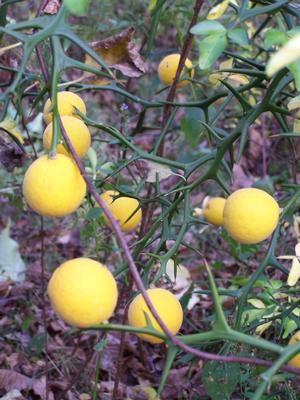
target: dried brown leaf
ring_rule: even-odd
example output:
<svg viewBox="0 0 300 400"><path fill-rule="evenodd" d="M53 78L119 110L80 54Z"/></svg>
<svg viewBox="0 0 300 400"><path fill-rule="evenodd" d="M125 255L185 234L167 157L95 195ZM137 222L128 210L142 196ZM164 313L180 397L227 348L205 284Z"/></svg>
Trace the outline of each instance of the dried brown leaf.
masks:
<svg viewBox="0 0 300 400"><path fill-rule="evenodd" d="M47 385L45 376L42 376L42 377L38 379L33 381L32 389L35 394L39 396L40 396L41 399L46 400L54 400L54 397L52 392L49 392L47 396L47 391L46 387Z"/></svg>
<svg viewBox="0 0 300 400"><path fill-rule="evenodd" d="M31 389L32 387L32 379L26 376L11 370L4 369L0 369L0 389L5 389L3 390L9 391L13 389L22 390L27 389Z"/></svg>
<svg viewBox="0 0 300 400"><path fill-rule="evenodd" d="M14 143L9 143L1 137L0 138L0 164L1 164L6 168L8 172L12 172L15 167L20 167L22 166L25 159L25 155L18 146Z"/></svg>
<svg viewBox="0 0 300 400"><path fill-rule="evenodd" d="M90 43L90 47L103 59L105 63L113 69L119 70L124 75L128 77L139 77L147 71L147 67L139 52L137 45L133 42L132 37L135 30L132 26L117 34L102 40ZM99 64L93 60L90 56L86 56L85 63L96 68L99 68ZM93 79L93 82L103 84L103 78L98 78L93 75L89 74L89 80Z"/></svg>
<svg viewBox="0 0 300 400"><path fill-rule="evenodd" d="M57 13L60 8L60 1L58 0L49 0L42 10L42 14L50 14L52 15L57 14Z"/></svg>

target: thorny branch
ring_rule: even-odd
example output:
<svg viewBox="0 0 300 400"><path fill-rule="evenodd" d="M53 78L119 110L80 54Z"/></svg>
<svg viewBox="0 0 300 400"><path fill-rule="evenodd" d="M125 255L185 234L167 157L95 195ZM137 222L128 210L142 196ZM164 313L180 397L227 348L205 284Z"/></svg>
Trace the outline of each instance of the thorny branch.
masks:
<svg viewBox="0 0 300 400"><path fill-rule="evenodd" d="M129 269L132 275L134 282L141 293L149 309L164 333L171 343L186 352L190 353L203 360L210 360L222 362L230 362L254 365L269 366L273 364L272 361L268 361L257 358L242 357L236 356L226 356L214 354L207 352L201 351L185 344L172 334L161 319L153 306L145 288L128 246L127 242L118 222L113 217L98 193L95 187L88 177L84 167L81 161L76 153L72 144L63 126L60 116L58 116L62 135L79 169L82 176L86 183L88 189L98 204L103 210L109 221L127 260ZM285 366L281 369L287 371L300 375L300 369Z"/></svg>

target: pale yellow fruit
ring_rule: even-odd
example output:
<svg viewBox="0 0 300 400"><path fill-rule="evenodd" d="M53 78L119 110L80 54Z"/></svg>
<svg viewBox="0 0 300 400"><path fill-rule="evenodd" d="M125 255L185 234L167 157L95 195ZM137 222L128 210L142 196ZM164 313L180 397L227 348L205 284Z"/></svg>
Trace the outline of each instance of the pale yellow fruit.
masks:
<svg viewBox="0 0 300 400"><path fill-rule="evenodd" d="M272 196L262 190L254 188L244 188L236 191L230 195L226 201L223 214L223 225L231 237L241 243L248 244L253 244L261 242L270 236L277 226L279 218L279 206Z"/></svg>
<svg viewBox="0 0 300 400"><path fill-rule="evenodd" d="M112 274L105 266L98 262L88 258L77 258L68 261L60 265L54 272L48 284L48 294L53 308L59 317L67 323L73 326L81 328L87 327L98 324L109 319L112 315L116 307L118 294L116 282Z"/></svg>
<svg viewBox="0 0 300 400"><path fill-rule="evenodd" d="M79 207L86 193L86 185L76 165L72 159L62 154L56 154L55 158L50 158L46 155L40 157L30 165L25 174L23 182L23 194L28 205L37 213L43 216L56 217L61 217L71 213Z"/></svg>
<svg viewBox="0 0 300 400"><path fill-rule="evenodd" d="M298 354L291 359L289 360L288 364L292 367L296 368L300 368L300 351L299 354ZM288 343L289 345L293 345L299 342L300 340L300 331L297 331L291 338Z"/></svg>
<svg viewBox="0 0 300 400"><path fill-rule="evenodd" d="M174 295L170 291L160 288L156 288L152 289L148 289L147 293L156 311L161 319L174 336L179 330L183 321L183 311L180 303ZM154 318L144 300L143 296L139 293L131 303L128 310L128 318L129 324L135 327L142 328L147 327L147 322L144 313L146 313L154 329L159 332L163 332ZM163 340L152 335L144 334L136 334L141 338L146 341L154 344L163 342Z"/></svg>
<svg viewBox="0 0 300 400"><path fill-rule="evenodd" d="M203 209L203 215L206 220L210 223L216 226L221 226L223 223L223 212L226 200L224 198L218 197L214 197L216 198L210 198L205 205Z"/></svg>
<svg viewBox="0 0 300 400"><path fill-rule="evenodd" d="M74 112L78 109L82 114L86 115L86 108L85 104L81 98L76 94L72 92L66 91L62 91L57 94L57 100L58 112L61 117L66 115L73 116L77 118L81 117ZM43 116L45 123L48 124L52 121L53 117L51 106L51 99L49 98L44 105Z"/></svg>
<svg viewBox="0 0 300 400"><path fill-rule="evenodd" d="M67 134L79 158L83 158L91 144L91 136L88 128L83 121L79 119L72 116L61 116L62 123ZM43 145L45 150L49 151L51 147L51 144L53 132L53 123L51 122L46 128L43 135ZM57 146L57 152L69 156L70 154L66 149L65 145L60 142Z"/></svg>
<svg viewBox="0 0 300 400"><path fill-rule="evenodd" d="M105 203L114 218L119 222L121 230L125 232L131 231L135 229L141 221L142 213L140 207L138 210L139 203L136 199L128 197L120 197L114 200L114 196L117 196L119 193L115 191L109 190L101 194L101 198ZM107 225L111 228L111 225L108 219L104 213L104 218Z"/></svg>
<svg viewBox="0 0 300 400"><path fill-rule="evenodd" d="M176 75L176 73L179 63L180 58L180 54L171 54L162 59L158 67L158 72L159 78L162 83L166 85L171 85ZM193 79L194 74L194 70L192 67L192 62L187 58L185 62L185 67L181 73L180 77L186 75ZM181 80L177 85L178 89L185 86L190 82L187 80Z"/></svg>

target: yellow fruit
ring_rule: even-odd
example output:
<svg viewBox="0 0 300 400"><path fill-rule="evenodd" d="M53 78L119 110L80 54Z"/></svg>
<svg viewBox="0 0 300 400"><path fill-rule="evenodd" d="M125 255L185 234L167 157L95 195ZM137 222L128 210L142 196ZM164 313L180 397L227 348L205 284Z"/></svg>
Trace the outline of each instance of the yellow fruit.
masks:
<svg viewBox="0 0 300 400"><path fill-rule="evenodd" d="M88 127L84 123L84 122L72 116L61 116L62 123L67 134L70 139L73 146L79 158L83 158L91 144L91 138L90 133ZM53 123L51 122L46 128L44 132L43 139L43 143L44 149L49 151L51 147L51 143L53 132ZM57 146L57 152L66 155L70 155L63 143L62 145L60 142Z"/></svg>
<svg viewBox="0 0 300 400"><path fill-rule="evenodd" d="M119 222L122 231L127 232L134 230L138 225L141 221L142 213L140 208L137 210L139 203L136 199L128 197L120 197L114 200L114 196L117 196L119 193L115 191L109 190L100 195L114 218ZM105 222L111 229L111 225L107 217L104 215Z"/></svg>
<svg viewBox="0 0 300 400"><path fill-rule="evenodd" d="M67 116L65 115L73 116L77 118L81 118L75 114L75 109L78 109L81 113L86 114L86 109L85 104L81 98L76 94L72 92L66 91L62 91L57 94L57 100L58 112L60 116ZM51 122L53 117L51 107L51 99L48 99L45 104L43 112L43 117L46 124L48 124Z"/></svg>
<svg viewBox="0 0 300 400"><path fill-rule="evenodd" d="M269 237L275 229L278 223L279 217L279 207L276 201L269 194L262 190L254 188L244 188L236 191L230 195L226 201L223 213L223 225L228 232L230 236L241 243L250 244L258 243Z"/></svg>
<svg viewBox="0 0 300 400"><path fill-rule="evenodd" d="M299 354L298 354L291 359L289 360L288 364L292 367L296 368L300 368L300 351ZM299 342L300 340L300 331L297 331L291 338L288 344L291 345L293 345Z"/></svg>
<svg viewBox="0 0 300 400"><path fill-rule="evenodd" d="M183 318L183 311L180 303L174 295L170 291L159 288L155 288L153 289L148 289L147 293L155 309L162 320L169 330L175 335L179 330L182 324ZM131 303L128 310L128 320L130 325L140 328L145 328L147 325L147 321L144 314L146 312L154 329L161 333L162 331L145 302L141 294L138 294ZM139 337L148 342L154 344L163 342L163 340L154 336L146 334L138 334Z"/></svg>
<svg viewBox="0 0 300 400"><path fill-rule="evenodd" d="M23 194L27 203L37 213L43 216L56 217L61 217L71 213L79 207L86 193L86 185L76 165L72 159L62 154L56 154L55 158L49 158L45 155L40 157L31 164L25 174L23 182Z"/></svg>
<svg viewBox="0 0 300 400"><path fill-rule="evenodd" d="M53 308L59 317L67 323L73 326L81 328L87 327L98 324L109 319L112 315L116 306L118 294L116 282L112 274L105 266L98 262L88 258L77 258L68 261L60 265L54 272L48 284L48 294Z"/></svg>
<svg viewBox="0 0 300 400"><path fill-rule="evenodd" d="M159 78L162 83L166 85L171 85L175 77L176 73L179 63L180 58L180 54L172 54L165 57L160 63L158 67L158 72ZM194 71L192 67L192 62L187 58L185 62L185 67L181 73L180 77L187 75L192 79L194 75ZM176 87L180 88L185 86L190 82L187 80L183 80L178 83Z"/></svg>
<svg viewBox="0 0 300 400"><path fill-rule="evenodd" d="M203 215L206 220L210 223L216 226L221 226L223 223L223 212L226 200L224 198L218 197L214 197L216 198L210 198L206 203L203 209Z"/></svg>

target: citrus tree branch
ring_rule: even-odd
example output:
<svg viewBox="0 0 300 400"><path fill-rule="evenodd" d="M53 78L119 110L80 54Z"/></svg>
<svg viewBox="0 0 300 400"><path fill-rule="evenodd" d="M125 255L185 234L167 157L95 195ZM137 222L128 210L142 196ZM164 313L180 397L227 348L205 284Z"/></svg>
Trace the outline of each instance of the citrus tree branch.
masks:
<svg viewBox="0 0 300 400"><path fill-rule="evenodd" d="M74 160L77 165L82 176L86 183L88 189L98 204L102 209L109 221L127 260L128 266L136 286L141 293L149 309L165 335L171 343L180 349L193 355L203 360L211 360L224 362L243 363L243 364L269 366L272 365L272 362L256 358L233 356L227 356L214 354L196 349L184 343L177 337L172 334L162 320L153 306L145 288L127 243L125 236L121 230L119 223L114 219L110 212L98 193L95 187L88 177L84 167L81 161L76 153L72 144L63 126L60 116L58 114L59 123L62 135ZM292 369L295 374L300 375L300 370ZM290 371L289 367L284 367L284 369L288 368L289 372Z"/></svg>

